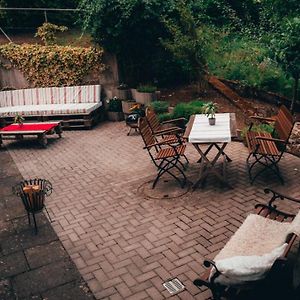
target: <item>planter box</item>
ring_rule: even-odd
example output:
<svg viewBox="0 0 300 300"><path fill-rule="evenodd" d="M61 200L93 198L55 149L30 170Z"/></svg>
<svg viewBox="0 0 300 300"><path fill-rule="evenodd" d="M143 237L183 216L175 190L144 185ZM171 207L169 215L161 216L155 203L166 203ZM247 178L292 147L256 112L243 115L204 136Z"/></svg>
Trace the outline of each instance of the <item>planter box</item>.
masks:
<svg viewBox="0 0 300 300"><path fill-rule="evenodd" d="M115 122L118 121L120 121L124 120L124 116L123 112L112 112L109 111L107 112L108 120Z"/></svg>
<svg viewBox="0 0 300 300"><path fill-rule="evenodd" d="M148 93L143 93L139 92L135 89L131 89L133 98L136 102L146 105L144 106L148 106L150 105L152 101L156 101L157 99L158 92Z"/></svg>
<svg viewBox="0 0 300 300"><path fill-rule="evenodd" d="M121 89L115 88L113 91L113 96L116 96L117 98L122 100L131 99L131 90L129 89Z"/></svg>
<svg viewBox="0 0 300 300"><path fill-rule="evenodd" d="M131 113L130 109L135 105L136 105L137 102L133 101L122 101L122 110L124 114L129 114Z"/></svg>

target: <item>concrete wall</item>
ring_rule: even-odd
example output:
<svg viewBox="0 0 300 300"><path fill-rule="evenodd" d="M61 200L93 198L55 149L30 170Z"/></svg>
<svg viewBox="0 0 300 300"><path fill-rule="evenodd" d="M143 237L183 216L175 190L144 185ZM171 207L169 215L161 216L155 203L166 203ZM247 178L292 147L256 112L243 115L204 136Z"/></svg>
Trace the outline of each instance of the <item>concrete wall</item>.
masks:
<svg viewBox="0 0 300 300"><path fill-rule="evenodd" d="M103 57L103 62L108 68L102 73L92 72L83 78L82 84L101 84L103 88L104 96L111 97L111 92L114 87L118 85L118 69L116 57L113 55L105 53ZM0 57L1 63L9 67L9 68L0 67L0 89L8 88L11 89L20 89L33 87L26 79L21 71L13 67L10 62L6 59Z"/></svg>

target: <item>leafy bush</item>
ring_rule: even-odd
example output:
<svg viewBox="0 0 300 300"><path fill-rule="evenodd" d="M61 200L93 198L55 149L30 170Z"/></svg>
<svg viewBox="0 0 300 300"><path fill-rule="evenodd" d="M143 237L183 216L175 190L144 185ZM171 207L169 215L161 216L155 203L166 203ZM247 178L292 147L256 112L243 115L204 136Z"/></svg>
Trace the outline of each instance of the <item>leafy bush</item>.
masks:
<svg viewBox="0 0 300 300"><path fill-rule="evenodd" d="M269 54L268 49L262 44L238 34L217 33L211 30L210 33L213 42L207 58L210 71L215 75L230 80L238 80L243 84L265 90L283 94L289 98L292 94L292 80L286 76L283 70L272 60L268 58Z"/></svg>
<svg viewBox="0 0 300 300"><path fill-rule="evenodd" d="M17 68L21 71L32 86L37 87L62 86L68 86L80 84L84 76L94 69L98 72L105 70L105 66L102 62L103 49L63 46L42 46L37 44L31 45L27 44L19 45L11 43L0 46L0 55L9 60L13 66Z"/></svg>
<svg viewBox="0 0 300 300"><path fill-rule="evenodd" d="M172 115L172 113L160 113L162 114L158 114L158 118L160 122L163 122L169 120L173 118Z"/></svg>
<svg viewBox="0 0 300 300"><path fill-rule="evenodd" d="M122 104L121 100L116 97L113 98L108 101L109 106L108 104L108 111L113 112L122 112Z"/></svg>
<svg viewBox="0 0 300 300"><path fill-rule="evenodd" d="M168 112L168 106L169 106L168 102L162 101L153 101L151 104L151 106L156 114L160 114Z"/></svg>
<svg viewBox="0 0 300 300"><path fill-rule="evenodd" d="M137 91L143 93L154 93L157 89L157 87L155 86L153 86L149 84L147 85L140 85L137 87Z"/></svg>
<svg viewBox="0 0 300 300"><path fill-rule="evenodd" d="M203 107L205 103L205 102L198 100L196 100L191 102L185 103L180 103L175 106L173 112L170 114L166 114L160 115L160 120L164 119L165 120L183 117L189 120L190 116L194 114L198 114L203 113Z"/></svg>
<svg viewBox="0 0 300 300"><path fill-rule="evenodd" d="M35 35L35 37L40 37L42 41L43 41L45 45L52 45L56 43L56 35L55 37L56 32L63 32L68 30L68 27L64 26L59 26L48 22L44 22L42 26L38 27L38 29Z"/></svg>

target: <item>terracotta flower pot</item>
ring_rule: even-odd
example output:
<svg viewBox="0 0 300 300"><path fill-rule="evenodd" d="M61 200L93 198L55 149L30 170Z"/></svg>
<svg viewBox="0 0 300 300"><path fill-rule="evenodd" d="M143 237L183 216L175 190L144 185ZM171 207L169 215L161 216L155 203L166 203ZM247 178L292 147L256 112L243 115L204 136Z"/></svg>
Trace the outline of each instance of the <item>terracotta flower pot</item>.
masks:
<svg viewBox="0 0 300 300"><path fill-rule="evenodd" d="M152 101L156 101L157 99L158 94L157 92L149 93L139 92L135 89L132 89L132 95L134 99L137 102L146 105L144 106L148 106L150 105Z"/></svg>
<svg viewBox="0 0 300 300"><path fill-rule="evenodd" d="M119 100L120 99L124 100L132 98L131 97L131 93L130 89L123 89L115 88L113 92L115 97L116 96Z"/></svg>
<svg viewBox="0 0 300 300"><path fill-rule="evenodd" d="M216 121L216 119L214 118L210 118L208 119L209 121L209 125L215 125Z"/></svg>

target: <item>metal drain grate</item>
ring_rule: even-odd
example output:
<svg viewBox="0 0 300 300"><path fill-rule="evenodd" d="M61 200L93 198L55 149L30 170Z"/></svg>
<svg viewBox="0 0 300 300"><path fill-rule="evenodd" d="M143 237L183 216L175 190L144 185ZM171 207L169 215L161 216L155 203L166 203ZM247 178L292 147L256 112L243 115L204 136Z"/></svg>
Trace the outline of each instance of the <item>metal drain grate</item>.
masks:
<svg viewBox="0 0 300 300"><path fill-rule="evenodd" d="M163 282L163 286L167 289L169 293L173 295L174 294L183 291L185 288L185 286L180 282L178 278L174 278L174 279L168 281L164 283Z"/></svg>

